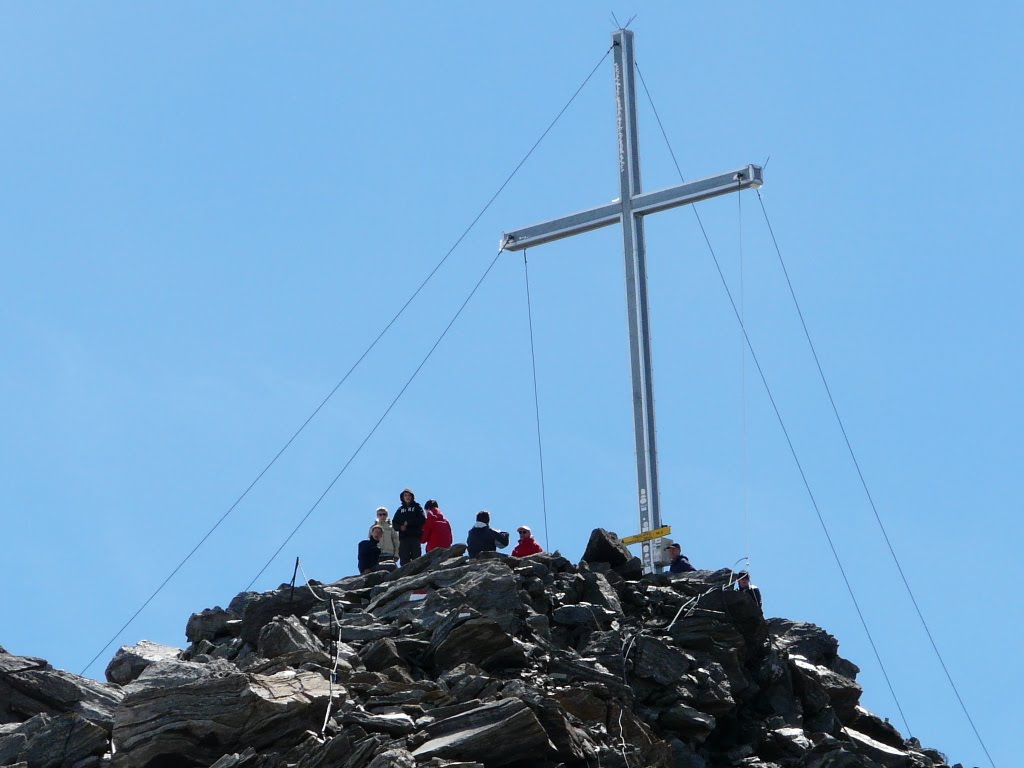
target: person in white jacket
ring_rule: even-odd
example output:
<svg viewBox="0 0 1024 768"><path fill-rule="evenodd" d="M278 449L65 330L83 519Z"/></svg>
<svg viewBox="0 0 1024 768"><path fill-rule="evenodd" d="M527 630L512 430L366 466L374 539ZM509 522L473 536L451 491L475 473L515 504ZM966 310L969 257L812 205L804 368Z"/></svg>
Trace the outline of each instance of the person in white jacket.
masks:
<svg viewBox="0 0 1024 768"><path fill-rule="evenodd" d="M389 519L389 510L383 506L376 509L376 518L371 526L380 526L383 530L383 535L378 543L381 551L381 559L386 560L397 561L399 554L399 539L398 532L394 530Z"/></svg>

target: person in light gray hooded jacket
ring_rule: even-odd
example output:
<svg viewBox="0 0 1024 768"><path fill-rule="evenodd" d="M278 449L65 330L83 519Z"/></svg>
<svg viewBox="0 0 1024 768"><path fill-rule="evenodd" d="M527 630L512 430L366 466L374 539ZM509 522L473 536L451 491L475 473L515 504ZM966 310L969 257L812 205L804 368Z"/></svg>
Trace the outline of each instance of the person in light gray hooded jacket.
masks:
<svg viewBox="0 0 1024 768"><path fill-rule="evenodd" d="M378 543L381 551L381 559L388 560L397 561L399 556L399 539L398 532L393 528L389 519L389 512L387 508L382 506L377 508L375 522L370 526L379 526L383 529L383 533L382 537Z"/></svg>

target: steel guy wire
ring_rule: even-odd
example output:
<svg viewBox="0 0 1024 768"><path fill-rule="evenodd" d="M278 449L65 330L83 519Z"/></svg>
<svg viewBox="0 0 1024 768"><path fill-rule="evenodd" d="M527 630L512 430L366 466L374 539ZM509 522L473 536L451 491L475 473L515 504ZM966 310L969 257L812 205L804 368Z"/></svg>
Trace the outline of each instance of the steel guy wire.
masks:
<svg viewBox="0 0 1024 768"><path fill-rule="evenodd" d="M826 377L799 303L760 192L757 189L757 196L783 273L809 347L840 430L861 484L880 530L903 583L934 652L977 739L993 768L995 764L965 704L925 619L899 559L895 551L867 483L835 401Z"/></svg>
<svg viewBox="0 0 1024 768"><path fill-rule="evenodd" d="M143 603L96 654L80 672L83 677L90 667L133 622L238 506L317 415L386 334L470 232L547 136L593 76L612 50L611 45L530 148L437 264L433 268L350 368L254 479L215 523Z"/></svg>
<svg viewBox="0 0 1024 768"><path fill-rule="evenodd" d="M785 438L807 493L838 567L866 635L900 715L909 737L912 732L900 702L866 621L824 518L812 490L794 445L755 351L720 264L695 205L692 205L693 210L729 301L741 330L744 339ZM683 176L675 154L640 69L637 64L637 72L649 100L655 117L681 180Z"/></svg>
<svg viewBox="0 0 1024 768"><path fill-rule="evenodd" d="M542 497L542 502L545 536L545 549L550 551L548 528L548 521L544 465L541 431L541 424L539 408L539 399L533 325L532 318L532 304L531 300L527 256L527 249L523 249L526 294L528 314L531 359L538 448L540 469L540 478Z"/></svg>
<svg viewBox="0 0 1024 768"><path fill-rule="evenodd" d="M246 587L244 591L249 591L258 578L262 575L316 509L359 454L395 406L442 341L505 251L503 244L467 297L416 368L363 440L314 503L273 554Z"/></svg>

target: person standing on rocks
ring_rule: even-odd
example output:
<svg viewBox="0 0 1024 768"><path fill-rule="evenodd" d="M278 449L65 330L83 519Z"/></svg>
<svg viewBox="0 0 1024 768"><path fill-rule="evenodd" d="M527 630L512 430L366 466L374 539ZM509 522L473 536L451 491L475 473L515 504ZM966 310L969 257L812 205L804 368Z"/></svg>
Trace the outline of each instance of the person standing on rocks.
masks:
<svg viewBox="0 0 1024 768"><path fill-rule="evenodd" d="M376 519L372 525L376 525L382 528L383 534L379 544L381 553L381 558L385 560L397 561L399 558L399 536L397 531L393 527L389 519L389 510L382 506L377 508L375 515Z"/></svg>
<svg viewBox="0 0 1024 768"><path fill-rule="evenodd" d="M359 573L363 574L376 569L380 565L381 551L379 544L383 536L384 532L383 528L379 525L374 524L370 529L369 538L359 541L357 556Z"/></svg>
<svg viewBox="0 0 1024 768"><path fill-rule="evenodd" d="M488 511L479 511L476 516L474 527L470 529L467 538L467 548L469 557L475 557L480 553L486 551L496 551L498 547L504 548L509 545L509 533L490 528L490 516Z"/></svg>
<svg viewBox="0 0 1024 768"><path fill-rule="evenodd" d="M741 571L735 574L735 585L737 590L749 594L754 600L759 608L762 608L762 598L760 589L755 585L751 583L748 571Z"/></svg>
<svg viewBox="0 0 1024 768"><path fill-rule="evenodd" d="M511 553L513 557L524 557L543 552L542 548L537 541L533 538L532 531L529 526L523 525L516 530L520 537L519 541Z"/></svg>
<svg viewBox="0 0 1024 768"><path fill-rule="evenodd" d="M681 546L677 543L672 543L668 548L670 559L669 573L678 573L691 572L696 570L694 566L689 562L688 558L681 553Z"/></svg>
<svg viewBox="0 0 1024 768"><path fill-rule="evenodd" d="M451 546L453 540L450 522L443 515L436 500L431 499L427 501L424 507L426 515L426 521L422 529L421 542L426 545L425 549L428 553L437 548L446 548Z"/></svg>
<svg viewBox="0 0 1024 768"><path fill-rule="evenodd" d="M407 488L400 495L401 505L396 511L392 519L392 527L397 530L399 538L399 552L400 564L404 565L421 555L421 541L422 531L426 518L422 507L415 499L413 492Z"/></svg>

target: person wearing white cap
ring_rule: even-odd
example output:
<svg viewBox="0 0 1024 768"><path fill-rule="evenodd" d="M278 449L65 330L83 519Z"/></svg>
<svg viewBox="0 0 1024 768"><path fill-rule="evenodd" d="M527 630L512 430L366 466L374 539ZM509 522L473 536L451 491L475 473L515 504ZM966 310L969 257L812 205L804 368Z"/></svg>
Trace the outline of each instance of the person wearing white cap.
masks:
<svg viewBox="0 0 1024 768"><path fill-rule="evenodd" d="M520 537L519 541L511 554L514 557L524 557L543 552L542 548L539 544L533 537L531 529L527 526L523 525L516 529Z"/></svg>
<svg viewBox="0 0 1024 768"><path fill-rule="evenodd" d="M389 518L389 510L382 506L377 508L376 513L376 520L371 526L371 531L373 526L380 526L382 529L382 536L379 542L379 546L381 553L381 559L395 561L399 560L399 536L397 531L393 528Z"/></svg>

